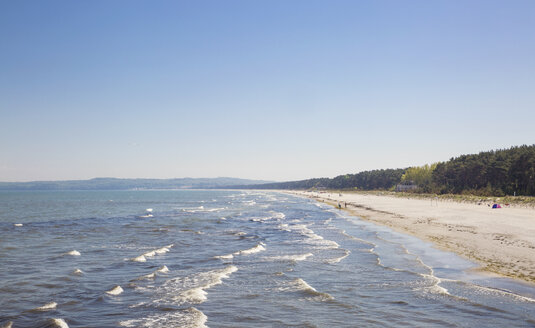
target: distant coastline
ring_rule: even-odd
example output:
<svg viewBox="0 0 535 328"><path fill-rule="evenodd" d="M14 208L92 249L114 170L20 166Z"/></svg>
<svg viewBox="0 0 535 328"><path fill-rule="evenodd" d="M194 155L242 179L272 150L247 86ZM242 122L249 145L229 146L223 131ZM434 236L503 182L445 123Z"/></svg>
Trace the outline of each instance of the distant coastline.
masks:
<svg viewBox="0 0 535 328"><path fill-rule="evenodd" d="M163 189L167 190L178 189L207 189L224 188L229 186L259 184L270 183L270 181L242 179L236 178L220 177L218 178L186 178L164 179L131 179L109 178L96 178L88 180L45 181L19 182L0 182L0 191L9 191L56 190L148 190Z"/></svg>

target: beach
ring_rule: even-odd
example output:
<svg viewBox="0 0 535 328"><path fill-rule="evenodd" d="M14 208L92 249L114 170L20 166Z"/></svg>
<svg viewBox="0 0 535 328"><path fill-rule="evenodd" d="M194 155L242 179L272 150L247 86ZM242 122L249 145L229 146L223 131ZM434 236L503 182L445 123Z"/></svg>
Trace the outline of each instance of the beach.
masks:
<svg viewBox="0 0 535 328"><path fill-rule="evenodd" d="M535 283L535 209L531 208L510 206L494 209L486 203L480 204L464 203L433 198L429 199L404 198L392 196L349 192L315 192L293 191L290 193L311 198L337 206L340 203L342 209L365 220L389 227L399 232L407 233L426 241L432 242L437 248L453 252L481 265L480 270L489 273L493 273Z"/></svg>

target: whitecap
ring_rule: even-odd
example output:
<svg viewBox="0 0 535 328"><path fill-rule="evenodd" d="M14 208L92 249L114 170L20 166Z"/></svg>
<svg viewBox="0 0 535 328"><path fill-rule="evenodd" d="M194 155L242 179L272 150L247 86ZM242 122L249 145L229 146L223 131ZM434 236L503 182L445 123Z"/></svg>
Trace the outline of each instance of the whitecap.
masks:
<svg viewBox="0 0 535 328"><path fill-rule="evenodd" d="M152 302L158 305L166 304L181 305L179 304L189 303L196 304L204 302L207 298L207 294L206 290L222 283L222 280L230 277L230 275L238 270L237 266L231 265L221 269L198 273L188 277L178 277L169 280L159 287L150 289L151 293L160 296ZM142 290L140 287L138 290Z"/></svg>
<svg viewBox="0 0 535 328"><path fill-rule="evenodd" d="M333 259L329 259L324 262L332 264L338 263L342 260L349 256L351 252L348 250L343 249L345 250L344 255L341 256Z"/></svg>
<svg viewBox="0 0 535 328"><path fill-rule="evenodd" d="M118 324L124 327L141 327L162 328L173 327L196 328L209 328L205 325L208 318L204 313L193 307L179 311L175 311L166 313L153 315L140 319L122 321Z"/></svg>
<svg viewBox="0 0 535 328"><path fill-rule="evenodd" d="M40 311L46 311L54 309L57 307L57 303L55 302L51 302L39 307L35 308L35 310Z"/></svg>
<svg viewBox="0 0 535 328"><path fill-rule="evenodd" d="M220 259L232 259L234 257L233 254L226 254L228 255L215 256L215 258Z"/></svg>
<svg viewBox="0 0 535 328"><path fill-rule="evenodd" d="M15 223L14 226L17 227L21 227L24 225L21 223Z"/></svg>
<svg viewBox="0 0 535 328"><path fill-rule="evenodd" d="M156 255L156 251L154 250L152 251L150 251L143 254L144 257L152 257Z"/></svg>
<svg viewBox="0 0 535 328"><path fill-rule="evenodd" d="M69 328L69 327L65 321L64 319L58 318L53 318L55 319L51 319L53 325L54 324L56 327L61 328Z"/></svg>
<svg viewBox="0 0 535 328"><path fill-rule="evenodd" d="M208 209L204 211L206 212L215 212L227 209L225 208L211 208L213 209Z"/></svg>
<svg viewBox="0 0 535 328"><path fill-rule="evenodd" d="M170 245L165 246L157 249L146 252L141 255L137 257L132 259L132 261L139 262L146 262L148 257L152 257L156 255L157 254L164 254L170 251L170 248L174 246L174 244L170 244Z"/></svg>
<svg viewBox="0 0 535 328"><path fill-rule="evenodd" d="M146 262L146 259L144 255L141 255L137 257L132 259L132 261L137 262Z"/></svg>
<svg viewBox="0 0 535 328"><path fill-rule="evenodd" d="M309 257L313 256L313 254L311 253L305 253L307 254L290 255L286 255L270 257L266 257L265 259L273 261L301 261L305 260Z"/></svg>
<svg viewBox="0 0 535 328"><path fill-rule="evenodd" d="M118 295L124 292L123 288L120 286L118 285L116 286L112 289L108 291L106 291L107 294L112 295Z"/></svg>
<svg viewBox="0 0 535 328"><path fill-rule="evenodd" d="M76 269L72 272L72 274L77 275L82 275L83 273L83 271L78 268Z"/></svg>
<svg viewBox="0 0 535 328"><path fill-rule="evenodd" d="M270 212L273 214L272 217L273 218L279 220L285 219L286 217L287 216L283 213L279 212Z"/></svg>
<svg viewBox="0 0 535 328"><path fill-rule="evenodd" d="M266 250L263 243L259 243L258 245L249 249L239 251L234 253L236 255L247 255L257 253Z"/></svg>
<svg viewBox="0 0 535 328"><path fill-rule="evenodd" d="M156 275L154 271L153 273L147 274L137 278L134 280L141 280L154 279Z"/></svg>
<svg viewBox="0 0 535 328"><path fill-rule="evenodd" d="M326 301L334 299L330 294L317 291L316 289L311 286L304 280L298 277L297 279L290 281L286 287L280 288L281 291L298 291L310 296L312 296L309 300L322 301Z"/></svg>
<svg viewBox="0 0 535 328"><path fill-rule="evenodd" d="M171 247L173 247L173 244L170 245L166 246L165 246L159 249L157 249L155 250L156 254L163 254L169 252Z"/></svg>
<svg viewBox="0 0 535 328"><path fill-rule="evenodd" d="M183 295L189 302L196 303L201 303L207 300L207 293L202 287L198 287L185 291Z"/></svg>
<svg viewBox="0 0 535 328"><path fill-rule="evenodd" d="M153 272L149 274L145 275L142 276L134 280L142 280L153 279L155 278L157 273L165 273L169 272L169 269L164 265Z"/></svg>
<svg viewBox="0 0 535 328"><path fill-rule="evenodd" d="M77 256L81 256L81 253L80 252L76 250L74 250L67 252L66 255Z"/></svg>

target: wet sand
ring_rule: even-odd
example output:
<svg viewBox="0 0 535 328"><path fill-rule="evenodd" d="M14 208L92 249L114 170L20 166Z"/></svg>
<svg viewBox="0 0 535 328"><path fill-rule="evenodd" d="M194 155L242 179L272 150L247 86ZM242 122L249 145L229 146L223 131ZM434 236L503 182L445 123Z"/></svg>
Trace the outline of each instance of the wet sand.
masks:
<svg viewBox="0 0 535 328"><path fill-rule="evenodd" d="M480 205L433 199L428 200L358 193L316 192L292 191L292 194L313 198L337 206L339 202L342 208L365 220L390 227L394 230L410 234L424 240L432 242L438 248L454 252L481 265L481 270L527 281L535 282L535 208L508 207L493 209L486 204Z"/></svg>

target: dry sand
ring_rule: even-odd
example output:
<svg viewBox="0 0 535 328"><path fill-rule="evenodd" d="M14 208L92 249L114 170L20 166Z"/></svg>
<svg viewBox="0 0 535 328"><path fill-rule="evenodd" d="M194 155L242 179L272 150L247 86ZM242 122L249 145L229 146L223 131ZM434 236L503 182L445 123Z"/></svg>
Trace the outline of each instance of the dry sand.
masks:
<svg viewBox="0 0 535 328"><path fill-rule="evenodd" d="M479 205L440 200L427 200L355 193L312 192L294 191L293 194L314 198L336 205L340 202L342 207L347 203L347 210L353 214L369 221L390 227L397 231L404 232L433 243L440 249L451 251L480 264L483 270L510 277L519 278L526 281L535 282L535 209L510 207L493 209L486 204Z"/></svg>

